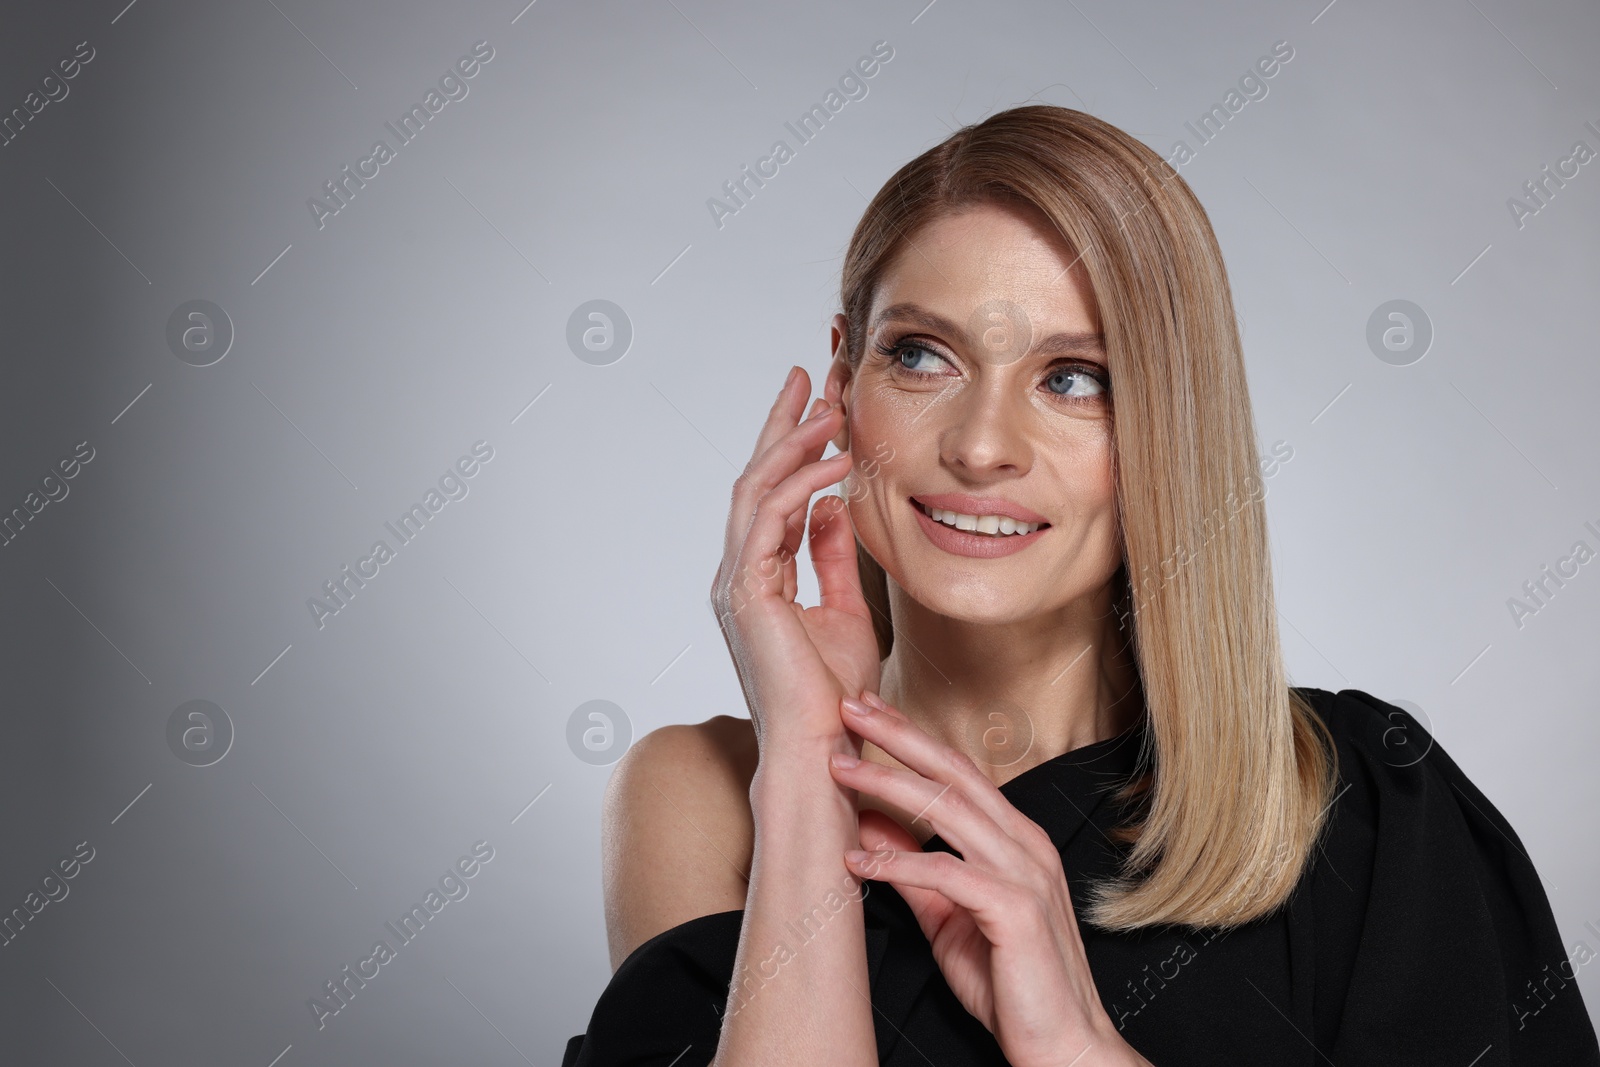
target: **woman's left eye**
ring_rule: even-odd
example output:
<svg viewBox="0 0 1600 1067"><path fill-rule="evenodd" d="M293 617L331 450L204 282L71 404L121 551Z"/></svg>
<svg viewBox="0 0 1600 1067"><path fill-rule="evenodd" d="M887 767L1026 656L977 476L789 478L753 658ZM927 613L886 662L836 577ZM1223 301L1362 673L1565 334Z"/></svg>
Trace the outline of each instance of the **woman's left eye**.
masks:
<svg viewBox="0 0 1600 1067"><path fill-rule="evenodd" d="M1045 380L1045 384L1055 395L1071 397L1091 397L1105 393L1105 386L1094 374L1084 367L1070 365L1054 368Z"/></svg>

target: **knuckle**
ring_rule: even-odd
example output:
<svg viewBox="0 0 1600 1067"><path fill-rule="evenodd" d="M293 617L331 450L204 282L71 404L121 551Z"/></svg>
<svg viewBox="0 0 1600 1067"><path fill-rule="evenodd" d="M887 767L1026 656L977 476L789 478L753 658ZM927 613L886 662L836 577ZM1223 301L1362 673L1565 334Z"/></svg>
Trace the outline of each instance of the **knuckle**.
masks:
<svg viewBox="0 0 1600 1067"><path fill-rule="evenodd" d="M970 814L975 810L975 806L967 795L959 789L951 788L944 791L940 800L953 814L964 816Z"/></svg>
<svg viewBox="0 0 1600 1067"><path fill-rule="evenodd" d="M951 748L946 748L943 761L948 771L957 776L966 777L981 773L975 761L967 754Z"/></svg>
<svg viewBox="0 0 1600 1067"><path fill-rule="evenodd" d="M1058 868L1060 864L1060 855L1056 852L1054 843L1049 834L1035 822L1029 820L1023 832L1028 844L1035 850L1053 860Z"/></svg>
<svg viewBox="0 0 1600 1067"><path fill-rule="evenodd" d="M1056 882L1051 876L1048 866L1029 864L1017 873L1016 881L1012 887L1019 896L1038 901L1048 899L1053 892Z"/></svg>
<svg viewBox="0 0 1600 1067"><path fill-rule="evenodd" d="M756 503L755 512L769 514L777 510L781 502L779 487L773 486L762 491Z"/></svg>

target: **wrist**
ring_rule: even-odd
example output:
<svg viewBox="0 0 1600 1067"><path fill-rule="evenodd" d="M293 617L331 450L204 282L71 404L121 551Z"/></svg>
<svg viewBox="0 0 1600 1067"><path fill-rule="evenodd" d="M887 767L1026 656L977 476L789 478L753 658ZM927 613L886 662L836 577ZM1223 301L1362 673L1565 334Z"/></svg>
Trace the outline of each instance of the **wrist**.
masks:
<svg viewBox="0 0 1600 1067"><path fill-rule="evenodd" d="M1100 1054L1100 1058L1086 1057L1077 1063L1077 1067L1082 1067L1091 1061L1106 1067L1154 1067L1129 1044L1107 1016L1092 1025L1089 1039Z"/></svg>
<svg viewBox="0 0 1600 1067"><path fill-rule="evenodd" d="M856 813L853 792L840 785L830 771L830 757L835 751L857 755L855 743L842 732L836 738L795 738L765 742L749 788L750 806L759 831L762 824L803 824L832 815L849 824L853 839Z"/></svg>

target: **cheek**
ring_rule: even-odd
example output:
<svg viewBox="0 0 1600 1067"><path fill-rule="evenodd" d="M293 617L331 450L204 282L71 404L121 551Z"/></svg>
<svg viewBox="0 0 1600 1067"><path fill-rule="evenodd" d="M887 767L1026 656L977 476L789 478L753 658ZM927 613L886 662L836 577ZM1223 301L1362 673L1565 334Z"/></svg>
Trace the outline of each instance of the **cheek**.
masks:
<svg viewBox="0 0 1600 1067"><path fill-rule="evenodd" d="M910 455L914 449L919 427L925 431L929 424L916 422L920 407L906 403L905 396L868 387L854 394L849 416L849 442L854 461L854 475L856 479L876 480L883 472L893 468L898 458Z"/></svg>
<svg viewBox="0 0 1600 1067"><path fill-rule="evenodd" d="M1085 541L1100 539L1116 543L1115 550L1120 556L1120 533L1116 514L1117 494L1114 458L1114 443L1108 422L1090 426L1074 426L1051 442L1050 480L1059 493L1063 521L1079 528L1079 536Z"/></svg>
<svg viewBox="0 0 1600 1067"><path fill-rule="evenodd" d="M899 476L907 468L907 461L914 453L918 436L917 409L896 401L904 398L870 395L857 395L850 411L849 436L852 465L846 489L857 531L869 549L876 551L885 547L879 532L891 521L897 495L905 490Z"/></svg>
<svg viewBox="0 0 1600 1067"><path fill-rule="evenodd" d="M903 453L911 442L913 434L920 428L926 432L931 424L926 419L919 419L927 407L927 398L897 390L875 376L869 379L864 372L851 396L850 423L852 450L863 456L891 449Z"/></svg>
<svg viewBox="0 0 1600 1067"><path fill-rule="evenodd" d="M1085 493L1107 505L1114 505L1116 496L1115 459L1115 447L1109 423L1105 423L1085 450L1085 461L1080 469Z"/></svg>

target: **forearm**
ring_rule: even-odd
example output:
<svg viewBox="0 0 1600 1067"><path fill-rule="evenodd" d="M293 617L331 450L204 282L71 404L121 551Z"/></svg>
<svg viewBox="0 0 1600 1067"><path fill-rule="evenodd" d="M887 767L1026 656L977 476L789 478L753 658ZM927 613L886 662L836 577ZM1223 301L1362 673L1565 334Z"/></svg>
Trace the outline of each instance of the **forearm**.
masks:
<svg viewBox="0 0 1600 1067"><path fill-rule="evenodd" d="M785 750L782 762L763 762L750 788L756 838L744 918L715 1065L721 1067L786 1064L877 1065L865 951L862 897L867 886L844 868L843 851L859 846L854 799L831 778L826 761L833 747L815 743L803 751Z"/></svg>

